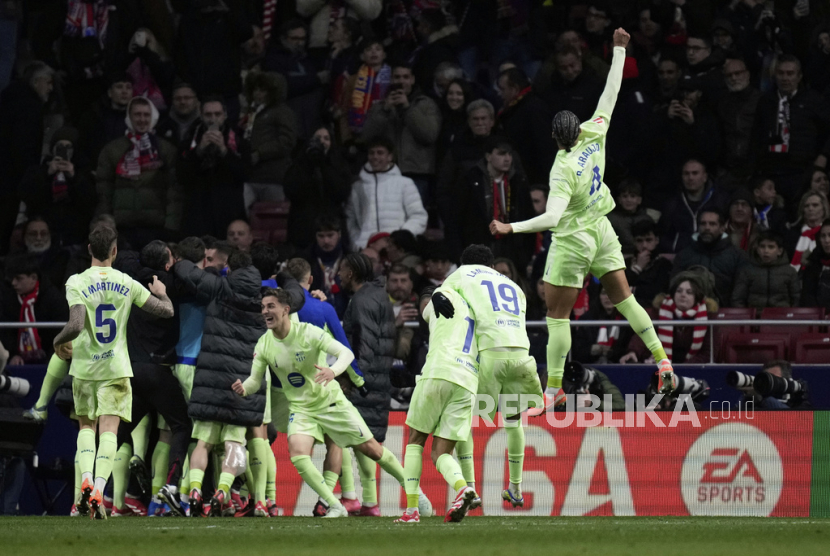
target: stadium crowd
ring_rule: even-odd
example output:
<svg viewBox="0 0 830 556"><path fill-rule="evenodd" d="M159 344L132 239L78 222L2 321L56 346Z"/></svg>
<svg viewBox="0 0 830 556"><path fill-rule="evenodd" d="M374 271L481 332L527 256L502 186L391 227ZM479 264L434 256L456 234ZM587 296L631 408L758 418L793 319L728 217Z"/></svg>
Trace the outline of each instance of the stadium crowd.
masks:
<svg viewBox="0 0 830 556"><path fill-rule="evenodd" d="M102 225L117 230L118 254L112 265L147 286L158 276L176 310L173 318L162 323L137 311L130 319L130 360L155 385L160 366L203 366L245 380L251 369L232 365L248 348L232 344L240 326L258 338L260 288L281 286L292 293L291 308L301 321L324 325L356 353L350 398L381 443L389 409L406 407L427 352L428 329L417 308L420 291L441 284L457 267L464 247L486 244L497 257L494 268L521 286L528 298L528 321L545 318L542 272L551 233L491 236L489 222L520 222L544 211L556 145L549 128L554 113L569 109L583 121L591 118L610 67L613 29L621 25L633 31L608 144L605 177L617 203L609 218L624 248L627 278L638 301L660 320L689 319L690 327L659 329L668 356L677 362L707 362L713 337L702 323L719 308L817 307L830 312L830 8L824 1L554 0L173 0L167 2L120 0L0 1L0 247L6 281L0 288L0 322L68 321L65 283L90 266L87 235ZM115 485L117 511L147 512L136 493L178 484L190 439L191 422L180 410L201 403L208 419L220 407L207 373L197 373L192 397L160 400L145 392L134 427L119 430L119 465L130 467L136 485ZM574 340L574 358L587 363L646 362L649 350L627 327L582 328ZM57 329L0 329L9 365L48 364ZM622 319L595 278L588 277L572 314L577 319ZM153 426L140 418L155 410L167 423L154 455L136 441ZM531 353L544 370L546 331L530 329ZM164 463L170 453L171 468L150 486L144 458ZM251 430L250 457L265 458L256 446L268 433ZM204 472L211 442L194 452Z"/></svg>

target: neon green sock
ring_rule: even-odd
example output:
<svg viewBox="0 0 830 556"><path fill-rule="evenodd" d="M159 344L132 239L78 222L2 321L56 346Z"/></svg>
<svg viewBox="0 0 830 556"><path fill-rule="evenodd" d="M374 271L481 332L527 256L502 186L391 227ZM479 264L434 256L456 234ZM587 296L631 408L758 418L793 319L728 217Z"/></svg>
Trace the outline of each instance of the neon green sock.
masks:
<svg viewBox="0 0 830 556"><path fill-rule="evenodd" d="M475 472L474 449L474 444L471 430L468 440L456 443L456 453L460 467L467 484L472 487L476 483Z"/></svg>
<svg viewBox="0 0 830 556"><path fill-rule="evenodd" d="M507 437L507 444L509 475L509 479L510 483L518 485L522 482L522 475L525 445L525 435L524 430L520 422L515 426L506 426L505 430Z"/></svg>
<svg viewBox="0 0 830 556"><path fill-rule="evenodd" d="M170 448L169 444L162 441L158 441L152 455L152 493L154 497L165 483L167 476Z"/></svg>
<svg viewBox="0 0 830 556"><path fill-rule="evenodd" d="M324 471L323 474L324 480L328 488L333 491L337 483L338 479L338 475L332 471Z"/></svg>
<svg viewBox="0 0 830 556"><path fill-rule="evenodd" d="M407 508L417 508L419 499L420 489L420 479L422 472L422 460L424 447L417 444L407 444L406 449L404 463L404 471L405 483L404 488L406 493L407 503Z"/></svg>
<svg viewBox="0 0 830 556"><path fill-rule="evenodd" d="M267 439L257 438L252 438L248 444L250 455L249 459L250 463L249 467L253 476L254 498L255 502L262 502L264 505L266 498L266 486L269 460L267 454L270 449Z"/></svg>
<svg viewBox="0 0 830 556"><path fill-rule="evenodd" d="M125 443L119 447L114 460L112 473L113 481L113 506L122 511L125 507L125 495L129 480L129 463L132 453L132 447Z"/></svg>
<svg viewBox="0 0 830 556"><path fill-rule="evenodd" d="M458 462L449 454L444 453L436 460L436 469L441 473L448 484L453 487L455 491L459 491L467 485Z"/></svg>
<svg viewBox="0 0 830 556"><path fill-rule="evenodd" d="M380 467L398 481L402 488L405 486L405 479L404 470L399 461L393 453L384 447L382 456L378 463Z"/></svg>
<svg viewBox="0 0 830 556"><path fill-rule="evenodd" d="M138 457L146 461L146 454L148 446L150 430L150 415L148 414L140 421L131 434L133 442L133 457Z"/></svg>
<svg viewBox="0 0 830 556"><path fill-rule="evenodd" d="M82 476L80 464L79 459L80 449L76 447L76 451L74 461L75 480L74 485L74 492L75 496L73 500L76 502L80 500L82 484Z"/></svg>
<svg viewBox="0 0 830 556"><path fill-rule="evenodd" d="M87 478L91 481L94 479L93 475L96 456L96 443L95 432L91 429L84 428L80 430L77 438L78 456L79 465L82 476L82 481Z"/></svg>
<svg viewBox="0 0 830 556"><path fill-rule="evenodd" d="M363 495L362 503L366 506L372 506L377 505L377 487L376 483L377 467L377 463L359 451L355 450L354 455L358 465L358 471L362 487Z"/></svg>
<svg viewBox="0 0 830 556"><path fill-rule="evenodd" d="M270 445L267 446L266 463L267 467L266 474L266 485L265 489L266 499L273 501L276 499L276 482L277 465L275 456Z"/></svg>
<svg viewBox="0 0 830 556"><path fill-rule="evenodd" d="M239 491L240 497L245 500L249 495L255 493L255 480L250 465L247 465L244 473L245 479L242 484ZM246 461L251 462L251 456L249 454Z"/></svg>
<svg viewBox="0 0 830 556"><path fill-rule="evenodd" d="M43 381L38 399L35 404L35 408L45 408L69 371L70 364L66 361L61 360L58 356L53 354L49 361L46 373Z"/></svg>
<svg viewBox="0 0 830 556"><path fill-rule="evenodd" d="M352 459L351 450L350 448L344 448L342 451L342 459L341 474L339 478L343 497L352 499L356 498Z"/></svg>
<svg viewBox="0 0 830 556"><path fill-rule="evenodd" d="M95 489L103 493L106 484L112 474L113 464L117 448L117 437L115 433L109 432L100 433L99 440L99 444L95 462Z"/></svg>
<svg viewBox="0 0 830 556"><path fill-rule="evenodd" d="M310 486L330 507L338 506L340 503L328 487L323 477L313 464L310 456L295 456L290 459L304 482Z"/></svg>
<svg viewBox="0 0 830 556"><path fill-rule="evenodd" d="M205 472L199 469L191 468L189 472L190 481L189 486L190 490L197 489L201 491L203 481Z"/></svg>
<svg viewBox="0 0 830 556"><path fill-rule="evenodd" d="M633 295L631 295L620 303L615 306L620 313L628 320L636 334L641 338L657 362L667 358L665 351L659 339L655 328L651 319L648 314L640 305L636 300Z"/></svg>
<svg viewBox="0 0 830 556"><path fill-rule="evenodd" d="M229 497L230 492L230 488L234 481L235 477L234 473L221 472L218 483L217 491L221 490L225 493L226 499Z"/></svg>
<svg viewBox="0 0 830 556"><path fill-rule="evenodd" d="M191 443L189 446L186 458L182 467L182 474L180 482L180 491L183 496L187 495L189 491L190 479L190 457L194 448L195 448L195 443Z"/></svg>
<svg viewBox="0 0 830 556"><path fill-rule="evenodd" d="M549 335L547 347L548 387L554 387L561 388L564 371L564 366L571 347L571 337L569 323L569 319L554 319L547 317L546 319Z"/></svg>

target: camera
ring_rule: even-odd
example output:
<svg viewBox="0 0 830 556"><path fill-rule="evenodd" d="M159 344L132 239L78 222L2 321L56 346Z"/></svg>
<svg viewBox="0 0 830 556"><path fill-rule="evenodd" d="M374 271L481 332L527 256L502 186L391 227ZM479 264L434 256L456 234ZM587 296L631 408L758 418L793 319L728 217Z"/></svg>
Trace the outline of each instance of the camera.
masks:
<svg viewBox="0 0 830 556"><path fill-rule="evenodd" d="M4 375L0 375L0 394L5 393L17 397L25 397L28 393L30 389L30 384L28 380L17 377L12 377Z"/></svg>
<svg viewBox="0 0 830 556"><path fill-rule="evenodd" d="M710 388L707 382L702 379L696 379L679 375L675 373L673 376L673 389L671 395L672 399L684 394L688 394L696 402L700 402L708 398L710 394ZM651 389L656 393L658 386L658 375L654 374L651 380Z"/></svg>
<svg viewBox="0 0 830 556"><path fill-rule="evenodd" d="M572 383L577 390L585 389L589 389L594 382L597 376L595 370L589 367L585 367L580 363L576 361L572 361L568 363L567 362L564 373L564 379Z"/></svg>
<svg viewBox="0 0 830 556"><path fill-rule="evenodd" d="M764 397L783 398L787 395L802 393L806 392L807 386L806 381L787 378L779 377L767 372L763 371L756 375L754 382L754 388L758 395Z"/></svg>
<svg viewBox="0 0 830 556"><path fill-rule="evenodd" d="M754 392L754 382L756 377L734 370L728 373L726 377L726 381L729 386L748 393Z"/></svg>

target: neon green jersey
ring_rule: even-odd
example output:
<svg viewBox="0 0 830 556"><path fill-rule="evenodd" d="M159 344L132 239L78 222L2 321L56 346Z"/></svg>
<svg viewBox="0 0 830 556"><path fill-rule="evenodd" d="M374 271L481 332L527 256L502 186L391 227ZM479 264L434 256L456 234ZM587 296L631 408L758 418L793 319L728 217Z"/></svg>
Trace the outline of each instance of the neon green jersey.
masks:
<svg viewBox="0 0 830 556"><path fill-rule="evenodd" d="M93 266L81 273L71 276L66 283L66 296L69 307L84 305L86 312L84 331L72 342L73 350L70 375L85 380L109 380L133 376L128 352L126 331L132 304L142 307L151 294L145 287L127 275L110 267Z"/></svg>
<svg viewBox="0 0 830 556"><path fill-rule="evenodd" d="M336 381L332 381L325 387L315 382L314 378L319 371L314 365L321 365L321 355L327 353L340 358L344 352L351 354L346 347L320 328L308 323L300 323L292 322L290 331L284 339L279 340L270 329L259 340L255 349L251 376L243 383L247 395L258 389L269 367L276 380L271 380L271 386L276 388L281 387L292 412L313 412L321 410L336 402L341 388ZM348 363L353 359L349 356Z"/></svg>
<svg viewBox="0 0 830 556"><path fill-rule="evenodd" d="M454 290L440 290L450 299L455 309L453 319L447 319L436 314L431 301L424 310L424 320L429 324L429 349L421 377L442 379L456 384L473 393L477 392L479 367L478 360L478 348L475 339L476 324L466 302Z"/></svg>
<svg viewBox="0 0 830 556"><path fill-rule="evenodd" d="M610 190L603 182L605 166L605 139L609 127L610 115L598 109L590 120L581 124L581 131L578 143L568 152L559 149L550 174L550 197L569 199L569 203L553 232L558 236L569 235L592 224L613 210L615 206Z"/></svg>
<svg viewBox="0 0 830 556"><path fill-rule="evenodd" d="M476 327L476 337L479 350L507 347L516 347L529 349L529 341L526 330L526 298L522 290L510 279L491 268L479 265L464 265L451 274L443 283L438 291L454 290L469 304Z"/></svg>

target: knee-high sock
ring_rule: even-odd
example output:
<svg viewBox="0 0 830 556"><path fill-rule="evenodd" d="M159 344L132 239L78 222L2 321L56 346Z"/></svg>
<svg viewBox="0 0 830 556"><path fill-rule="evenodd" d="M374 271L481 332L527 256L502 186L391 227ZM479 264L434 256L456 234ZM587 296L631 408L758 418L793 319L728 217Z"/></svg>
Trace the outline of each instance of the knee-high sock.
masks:
<svg viewBox="0 0 830 556"><path fill-rule="evenodd" d="M221 490L223 491L227 501L230 493L230 488L234 481L235 477L234 473L221 472L218 482L217 492Z"/></svg>
<svg viewBox="0 0 830 556"><path fill-rule="evenodd" d="M270 449L267 439L258 438L254 438L249 441L250 459L250 468L253 475L254 498L256 502L262 502L264 505L266 498L266 489L268 466L268 458L267 453Z"/></svg>
<svg viewBox="0 0 830 556"><path fill-rule="evenodd" d="M60 359L57 355L53 354L49 361L45 377L41 387L39 397L35 404L35 408L45 408L65 377L66 377L69 371L69 362Z"/></svg>
<svg viewBox="0 0 830 556"><path fill-rule="evenodd" d="M648 314L640 305L636 300L633 295L631 295L620 303L615 306L620 313L628 320L636 334L641 338L657 362L667 358L665 351L659 339L652 321Z"/></svg>
<svg viewBox="0 0 830 556"><path fill-rule="evenodd" d="M469 437L466 441L458 442L456 445L456 453L460 467L466 482L469 486L473 487L476 481L475 476L474 449L474 444L471 430Z"/></svg>
<svg viewBox="0 0 830 556"><path fill-rule="evenodd" d="M129 481L129 463L132 453L132 447L125 443L119 447L114 460L112 473L113 481L113 506L122 511L125 507L125 497L126 491Z"/></svg>
<svg viewBox="0 0 830 556"><path fill-rule="evenodd" d="M338 478L338 475L332 471L324 471L323 474L324 480L328 488L333 491L336 486Z"/></svg>
<svg viewBox="0 0 830 556"><path fill-rule="evenodd" d="M99 444L95 461L95 489L103 493L106 484L112 474L113 464L117 448L117 437L115 433L109 432L100 433Z"/></svg>
<svg viewBox="0 0 830 556"><path fill-rule="evenodd" d="M524 429L519 421L515 426L506 425L508 461L510 483L517 485L522 482L522 475L525 445L525 436Z"/></svg>
<svg viewBox="0 0 830 556"><path fill-rule="evenodd" d="M466 485L461 469L457 461L453 458L451 454L443 454L436 460L436 468L442 475L447 483L457 491L465 487Z"/></svg>
<svg viewBox="0 0 830 556"><path fill-rule="evenodd" d="M76 502L80 500L81 491L82 483L82 476L79 458L80 448L76 448L76 452L74 460L75 478L74 492L75 496L73 500Z"/></svg>
<svg viewBox="0 0 830 556"><path fill-rule="evenodd" d="M340 481L342 496L346 498L355 499L356 497L353 469L351 450L350 448L344 448L342 451L342 460Z"/></svg>
<svg viewBox="0 0 830 556"><path fill-rule="evenodd" d="M248 463L244 472L244 479L240 487L240 497L244 499L248 497L249 493L255 496L256 484L256 480L250 463L252 462L253 454L249 452L246 453ZM236 483L239 487L239 482Z"/></svg>
<svg viewBox="0 0 830 556"><path fill-rule="evenodd" d="M196 445L196 442L191 442L188 447L188 451L182 469L182 474L180 484L180 492L183 497L189 494L190 476L190 457Z"/></svg>
<svg viewBox="0 0 830 556"><path fill-rule="evenodd" d="M404 470L396 456L390 451L387 448L383 447L383 453L380 460L378 462L381 468L397 480L403 489L405 486L405 477Z"/></svg>
<svg viewBox="0 0 830 556"><path fill-rule="evenodd" d="M291 460L302 479L331 507L339 505L340 503L328 487L323 477L313 464L310 456L293 456Z"/></svg>
<svg viewBox="0 0 830 556"><path fill-rule="evenodd" d="M197 489L201 492L205 471L200 469L192 468L189 472L189 477L190 481L189 486L190 490Z"/></svg>
<svg viewBox="0 0 830 556"><path fill-rule="evenodd" d="M96 455L96 442L94 429L80 429L77 440L79 466L82 476L82 481L87 479L93 482L94 476L94 470Z"/></svg>
<svg viewBox="0 0 830 556"><path fill-rule="evenodd" d="M267 447L266 460L267 469L266 470L266 484L265 491L266 499L269 500L274 501L276 497L276 480L277 466L275 456L272 448L269 444Z"/></svg>
<svg viewBox="0 0 830 556"><path fill-rule="evenodd" d="M168 472L169 457L170 449L170 444L159 440L157 443L152 456L152 494L156 495L161 488L165 483Z"/></svg>
<svg viewBox="0 0 830 556"><path fill-rule="evenodd" d="M404 487L407 499L407 508L418 508L420 486L420 479L422 472L422 459L424 447L417 444L407 444L404 460L404 471L405 483Z"/></svg>
<svg viewBox="0 0 830 556"><path fill-rule="evenodd" d="M373 506L377 504L377 487L376 483L377 467L377 463L367 456L356 450L355 449L354 455L358 465L358 470L363 493L363 498L362 503L366 506Z"/></svg>
<svg viewBox="0 0 830 556"><path fill-rule="evenodd" d="M547 346L548 388L552 387L561 388L565 362L571 347L571 337L569 323L569 319L555 319L547 317L546 319L549 336Z"/></svg>
<svg viewBox="0 0 830 556"><path fill-rule="evenodd" d="M136 456L146 461L146 455L149 439L151 419L149 414L143 417L131 434L133 442L133 456Z"/></svg>

